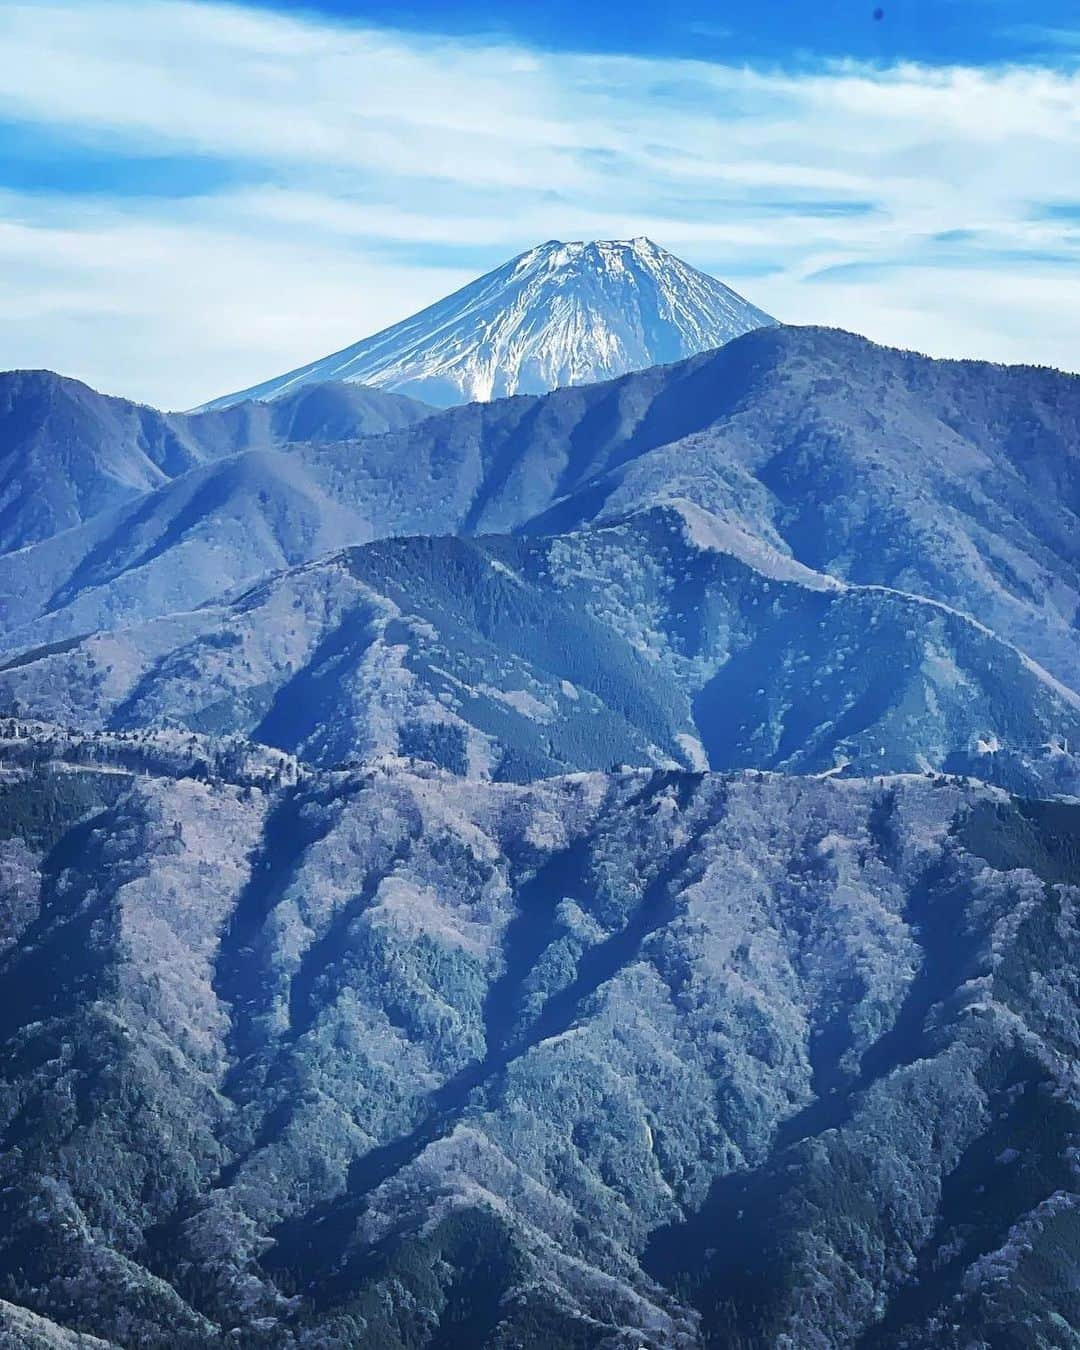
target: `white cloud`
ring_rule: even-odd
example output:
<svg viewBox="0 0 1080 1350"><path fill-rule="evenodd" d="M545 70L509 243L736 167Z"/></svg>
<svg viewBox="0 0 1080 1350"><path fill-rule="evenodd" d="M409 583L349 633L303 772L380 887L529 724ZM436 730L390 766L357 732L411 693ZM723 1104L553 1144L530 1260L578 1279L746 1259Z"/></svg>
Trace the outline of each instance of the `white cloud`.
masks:
<svg viewBox="0 0 1080 1350"><path fill-rule="evenodd" d="M408 266L367 254L342 240L325 240L310 250L299 240L257 234L253 216L250 234L241 220L188 213L175 220L129 215L107 207L83 208L71 223L37 217L30 224L12 223L12 198L0 196L0 367L48 367L81 378L97 388L168 407L188 407L209 396L249 384L309 354L341 348L386 316L401 317L471 278L469 269Z"/></svg>
<svg viewBox="0 0 1080 1350"><path fill-rule="evenodd" d="M178 406L257 380L374 331L540 238L647 234L734 283L783 319L832 322L934 352L1073 364L1080 281L1078 224L1067 215L1039 220L1035 203L1080 201L1080 75L1045 69L833 68L802 76L686 61L541 53L446 38L427 38L219 5L150 0L71 0L0 8L0 117L95 141L116 154L201 155L239 166L234 184L181 201L9 193L0 200L0 365L52 364L107 388ZM973 232L943 248L936 235Z"/></svg>

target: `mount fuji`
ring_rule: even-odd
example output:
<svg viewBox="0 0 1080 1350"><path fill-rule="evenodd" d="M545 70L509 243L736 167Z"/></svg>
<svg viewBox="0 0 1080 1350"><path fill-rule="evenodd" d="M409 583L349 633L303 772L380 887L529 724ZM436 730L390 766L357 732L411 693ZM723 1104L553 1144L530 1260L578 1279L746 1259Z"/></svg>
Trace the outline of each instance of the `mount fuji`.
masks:
<svg viewBox="0 0 1080 1350"><path fill-rule="evenodd" d="M776 321L721 282L697 270L643 236L628 241L548 242L527 251L422 311L347 348L248 389L213 400L200 410L218 409L243 400L272 400L310 383L342 380L407 394L440 407L594 382L689 357Z"/></svg>

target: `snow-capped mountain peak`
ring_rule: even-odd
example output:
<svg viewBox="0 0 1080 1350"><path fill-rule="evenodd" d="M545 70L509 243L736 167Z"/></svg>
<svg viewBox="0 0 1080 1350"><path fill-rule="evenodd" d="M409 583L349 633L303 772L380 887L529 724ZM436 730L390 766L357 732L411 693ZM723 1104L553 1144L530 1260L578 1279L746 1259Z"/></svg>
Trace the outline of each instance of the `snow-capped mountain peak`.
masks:
<svg viewBox="0 0 1080 1350"><path fill-rule="evenodd" d="M442 406L592 382L696 354L775 321L719 281L690 266L642 235L630 240L564 242L552 239L523 253L419 313L352 346L252 388L212 401L206 408L221 407L243 399L273 399L313 381L344 380L409 394Z"/></svg>

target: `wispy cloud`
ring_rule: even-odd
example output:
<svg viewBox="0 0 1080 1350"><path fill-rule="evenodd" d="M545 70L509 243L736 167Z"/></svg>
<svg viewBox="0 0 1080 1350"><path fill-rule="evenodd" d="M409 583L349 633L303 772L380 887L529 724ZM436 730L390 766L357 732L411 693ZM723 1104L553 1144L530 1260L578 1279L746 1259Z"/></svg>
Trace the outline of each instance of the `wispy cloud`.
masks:
<svg viewBox="0 0 1080 1350"><path fill-rule="evenodd" d="M1047 54L1074 53L1080 54L1080 26L1064 27L1029 22L1004 26L998 29L1001 34L1026 43Z"/></svg>
<svg viewBox="0 0 1080 1350"><path fill-rule="evenodd" d="M785 319L836 323L930 351L1075 365L1075 319L1080 297L1080 246L1070 208L1080 197L1080 75L1060 70L834 66L796 75L699 61L543 53L505 44L425 37L183 0L75 0L0 8L0 120L63 146L70 162L32 182L0 166L0 365L51 364L105 387L179 407L330 350L396 319L514 251L545 238L648 234L719 276L751 277L750 298ZM164 190L160 165L173 165L175 191Z"/></svg>

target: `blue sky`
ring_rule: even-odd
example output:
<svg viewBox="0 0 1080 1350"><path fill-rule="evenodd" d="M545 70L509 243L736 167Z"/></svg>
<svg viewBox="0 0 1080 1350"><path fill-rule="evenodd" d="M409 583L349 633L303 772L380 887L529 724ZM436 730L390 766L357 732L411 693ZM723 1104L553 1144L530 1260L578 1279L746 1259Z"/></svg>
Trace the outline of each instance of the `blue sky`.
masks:
<svg viewBox="0 0 1080 1350"><path fill-rule="evenodd" d="M300 4L282 0L259 7L288 15L304 14L379 24L403 30L489 36L553 50L615 52L809 68L823 61L843 58L887 64L908 60L943 65L991 65L1020 62L1067 64L1078 40L1076 0L1035 0L1027 6L995 0L869 0L719 0L709 5L696 0L668 0L664 3L630 4L616 0L522 0L501 6L480 0L449 5L443 0L421 0L407 5L388 0L360 4L347 0Z"/></svg>
<svg viewBox="0 0 1080 1350"><path fill-rule="evenodd" d="M787 321L831 323L938 354L1080 366L1080 25L1061 0L885 1L881 5L770 0L724 5L595 3L441 4L222 4L212 0L7 0L0 20L0 367L45 365L162 406L187 406L336 349L397 319L541 239L649 235Z"/></svg>

